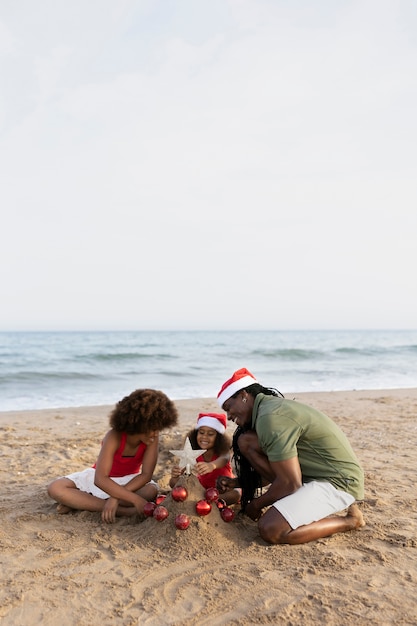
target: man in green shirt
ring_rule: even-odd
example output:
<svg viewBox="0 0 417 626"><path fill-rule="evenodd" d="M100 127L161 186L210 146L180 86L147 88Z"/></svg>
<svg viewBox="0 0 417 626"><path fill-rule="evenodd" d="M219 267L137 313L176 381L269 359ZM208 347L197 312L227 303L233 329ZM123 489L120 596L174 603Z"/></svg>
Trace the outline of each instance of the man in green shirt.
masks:
<svg viewBox="0 0 417 626"><path fill-rule="evenodd" d="M227 414L228 419L238 426L234 436L239 485L243 490L242 505L246 513L254 520L258 520L258 526L261 537L269 543L281 543L300 544L341 532L356 529L364 525L362 513L355 502L364 499L364 480L363 471L345 434L329 417L307 405L284 399L276 389L263 387L246 368L241 368L224 384L218 395L218 403ZM255 497L254 476L260 478L262 486L270 485L261 495ZM231 482L237 480L224 478L218 484L220 491L232 487ZM335 515L347 508L347 515Z"/></svg>

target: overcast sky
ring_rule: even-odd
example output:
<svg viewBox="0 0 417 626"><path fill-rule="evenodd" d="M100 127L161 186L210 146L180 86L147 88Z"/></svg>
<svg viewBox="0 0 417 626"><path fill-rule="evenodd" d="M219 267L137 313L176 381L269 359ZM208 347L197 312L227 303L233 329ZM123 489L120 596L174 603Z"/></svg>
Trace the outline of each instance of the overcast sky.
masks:
<svg viewBox="0 0 417 626"><path fill-rule="evenodd" d="M3 220L0 233L1 330L120 329L228 329L417 328L417 2L406 0L0 0L0 201Z"/></svg>

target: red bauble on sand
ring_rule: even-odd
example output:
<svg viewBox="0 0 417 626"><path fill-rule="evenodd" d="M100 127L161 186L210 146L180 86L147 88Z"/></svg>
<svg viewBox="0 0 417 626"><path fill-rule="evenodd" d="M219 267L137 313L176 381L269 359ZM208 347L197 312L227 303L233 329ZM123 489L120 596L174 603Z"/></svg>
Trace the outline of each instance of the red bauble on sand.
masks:
<svg viewBox="0 0 417 626"><path fill-rule="evenodd" d="M196 511L198 515L203 516L208 515L211 511L211 504L206 500L199 500L196 504Z"/></svg>
<svg viewBox="0 0 417 626"><path fill-rule="evenodd" d="M172 499L178 502L182 502L186 500L188 496L188 492L186 488L183 486L175 486L171 492Z"/></svg>
<svg viewBox="0 0 417 626"><path fill-rule="evenodd" d="M230 522L234 519L235 515L234 511L229 507L228 508L227 506L220 510L220 512L221 516L224 522Z"/></svg>
<svg viewBox="0 0 417 626"><path fill-rule="evenodd" d="M166 496L167 495L161 494L155 498L156 505L159 505L165 500Z"/></svg>
<svg viewBox="0 0 417 626"><path fill-rule="evenodd" d="M158 521L162 521L166 519L168 517L169 513L167 508L162 505L157 505L153 513L153 517Z"/></svg>
<svg viewBox="0 0 417 626"><path fill-rule="evenodd" d="M217 501L219 497L219 493L217 489L213 487L209 488L207 488L205 492L205 497L208 502L213 502Z"/></svg>
<svg viewBox="0 0 417 626"><path fill-rule="evenodd" d="M153 516L153 513L157 505L156 506L155 502L146 502L144 506L143 512L146 517L150 517Z"/></svg>
<svg viewBox="0 0 417 626"><path fill-rule="evenodd" d="M225 500L220 498L216 501L216 504L219 510L224 509L227 505Z"/></svg>
<svg viewBox="0 0 417 626"><path fill-rule="evenodd" d="M176 516L175 521L175 525L178 529L183 530L184 530L189 527L190 522L189 518L186 514L182 513Z"/></svg>

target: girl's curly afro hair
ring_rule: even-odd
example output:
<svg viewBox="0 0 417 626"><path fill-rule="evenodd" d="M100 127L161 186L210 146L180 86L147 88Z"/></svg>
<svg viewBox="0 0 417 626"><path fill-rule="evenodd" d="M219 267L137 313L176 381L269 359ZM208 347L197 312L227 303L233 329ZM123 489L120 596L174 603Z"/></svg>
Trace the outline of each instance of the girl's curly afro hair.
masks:
<svg viewBox="0 0 417 626"><path fill-rule="evenodd" d="M159 431L176 425L178 420L178 413L174 404L162 391L150 389L138 389L118 402L110 415L110 426L115 430L119 432L125 432L129 434L146 433L152 431Z"/></svg>

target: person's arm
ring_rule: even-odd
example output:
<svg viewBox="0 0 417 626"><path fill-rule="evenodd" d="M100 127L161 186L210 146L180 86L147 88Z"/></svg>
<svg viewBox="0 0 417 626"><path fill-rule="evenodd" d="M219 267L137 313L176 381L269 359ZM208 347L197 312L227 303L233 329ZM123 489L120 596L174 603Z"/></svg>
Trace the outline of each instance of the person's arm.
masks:
<svg viewBox="0 0 417 626"><path fill-rule="evenodd" d="M222 468L226 466L230 459L230 455L223 455L225 456L220 456L216 459L212 461L208 462L203 461L196 464L197 472L199 475L203 475L208 474L218 469Z"/></svg>
<svg viewBox="0 0 417 626"><path fill-rule="evenodd" d="M126 484L124 488L131 492L135 492L144 486L150 481L152 480L157 461L159 449L159 433L157 433L154 438L153 442L147 445L146 451L145 451L141 468L141 473ZM142 497L143 503L146 502Z"/></svg>
<svg viewBox="0 0 417 626"><path fill-rule="evenodd" d="M294 457L284 461L270 462L271 469L275 478L271 483L267 491L257 498L254 498L247 506L245 511L253 520L257 520L260 516L263 508L271 505L276 501L298 490L302 485L302 475L300 466L297 455Z"/></svg>
<svg viewBox="0 0 417 626"><path fill-rule="evenodd" d="M173 488L177 482L180 476L185 472L185 468L182 469L178 466L180 465L176 465L172 467L171 473L171 477L169 483L169 487Z"/></svg>

